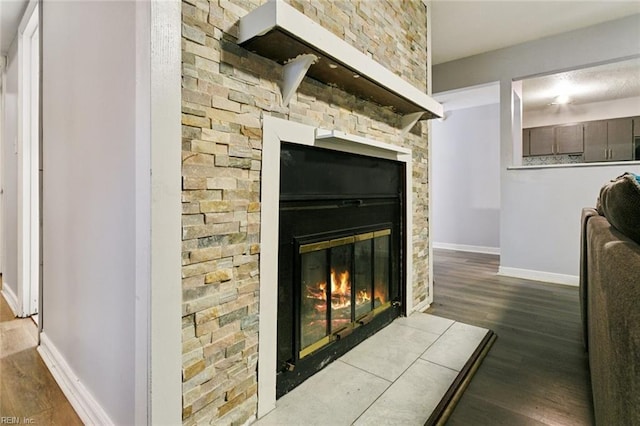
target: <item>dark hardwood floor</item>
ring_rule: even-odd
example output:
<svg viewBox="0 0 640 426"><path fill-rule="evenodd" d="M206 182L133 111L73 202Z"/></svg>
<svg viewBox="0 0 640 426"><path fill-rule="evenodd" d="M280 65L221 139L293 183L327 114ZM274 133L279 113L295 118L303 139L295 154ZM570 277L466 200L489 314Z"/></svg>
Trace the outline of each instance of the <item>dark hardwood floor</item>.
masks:
<svg viewBox="0 0 640 426"><path fill-rule="evenodd" d="M0 424L69 425L82 425L81 421L63 394L36 350L37 342L37 328L34 322L29 318L15 318L4 298L0 295Z"/></svg>
<svg viewBox="0 0 640 426"><path fill-rule="evenodd" d="M447 425L500 425L511 426L534 425L594 425L587 355L582 344L578 288L505 277L496 275L499 262L498 256L442 250L434 250L434 302L427 312L436 315L491 329L497 334L498 338L469 385L448 421Z"/></svg>
<svg viewBox="0 0 640 426"><path fill-rule="evenodd" d="M449 418L448 425L479 426L573 425L588 426L594 424L587 359L582 347L578 288L497 276L498 256L437 250L434 257L434 302L427 312L440 316L491 329L498 334L498 338ZM82 423L65 398L36 351L36 328L31 319L15 319L0 296L0 417L15 416L32 419L34 424L59 425L78 425Z"/></svg>

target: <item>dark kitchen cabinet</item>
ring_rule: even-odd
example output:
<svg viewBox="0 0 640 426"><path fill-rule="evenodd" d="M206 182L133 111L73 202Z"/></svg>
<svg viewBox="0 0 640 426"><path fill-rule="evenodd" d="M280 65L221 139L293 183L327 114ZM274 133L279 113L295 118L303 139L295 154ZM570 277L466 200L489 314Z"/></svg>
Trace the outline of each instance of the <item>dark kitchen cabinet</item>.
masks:
<svg viewBox="0 0 640 426"><path fill-rule="evenodd" d="M583 162L602 162L640 160L640 117L625 117L612 119L600 120L578 123L539 127L523 129L523 157L533 156L576 154L583 154Z"/></svg>
<svg viewBox="0 0 640 426"><path fill-rule="evenodd" d="M555 143L554 154L578 154L583 152L583 124L572 124L570 125L564 125L555 127Z"/></svg>
<svg viewBox="0 0 640 426"><path fill-rule="evenodd" d="M634 160L639 161L640 161L640 117L637 117L633 119L633 132L634 140L633 144L634 148Z"/></svg>
<svg viewBox="0 0 640 426"><path fill-rule="evenodd" d="M530 156L551 155L555 152L553 150L554 146L554 126L547 126L543 127L530 128Z"/></svg>
<svg viewBox="0 0 640 426"><path fill-rule="evenodd" d="M606 161L608 148L607 143L607 125L606 121L593 121L584 124L584 161L589 162Z"/></svg>
<svg viewBox="0 0 640 426"><path fill-rule="evenodd" d="M523 157L531 156L530 155L530 129L523 129L522 142L522 153Z"/></svg>
<svg viewBox="0 0 640 426"><path fill-rule="evenodd" d="M633 118L621 118L619 119L604 120L585 123L584 132L584 162L626 161L633 160L634 156L633 151Z"/></svg>
<svg viewBox="0 0 640 426"><path fill-rule="evenodd" d="M523 156L532 156L555 155L583 153L583 143L582 124L572 124L570 125L564 125L537 127L523 130Z"/></svg>
<svg viewBox="0 0 640 426"><path fill-rule="evenodd" d="M607 120L607 138L609 153L608 161L627 161L633 159L633 128L632 130L633 120L630 118Z"/></svg>

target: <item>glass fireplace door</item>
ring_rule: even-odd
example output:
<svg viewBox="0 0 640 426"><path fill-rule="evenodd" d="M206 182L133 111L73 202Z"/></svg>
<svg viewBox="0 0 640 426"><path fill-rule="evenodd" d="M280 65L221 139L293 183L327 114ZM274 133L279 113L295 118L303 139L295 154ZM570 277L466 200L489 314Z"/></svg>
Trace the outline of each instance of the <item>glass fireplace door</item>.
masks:
<svg viewBox="0 0 640 426"><path fill-rule="evenodd" d="M353 235L341 238L299 245L301 281L299 325L299 358L303 358L369 321L371 317L389 307L390 278L390 229Z"/></svg>

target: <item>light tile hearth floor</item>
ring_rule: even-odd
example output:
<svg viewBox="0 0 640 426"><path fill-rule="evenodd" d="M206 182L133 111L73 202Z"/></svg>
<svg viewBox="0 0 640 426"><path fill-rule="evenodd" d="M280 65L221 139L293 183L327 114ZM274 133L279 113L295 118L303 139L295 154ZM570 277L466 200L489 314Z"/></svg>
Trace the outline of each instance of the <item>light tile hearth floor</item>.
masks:
<svg viewBox="0 0 640 426"><path fill-rule="evenodd" d="M399 318L385 328L369 338L277 401L275 409L254 424L259 426L274 425L391 425L424 425L443 396L487 333L486 329L423 313L415 313L406 318Z"/></svg>

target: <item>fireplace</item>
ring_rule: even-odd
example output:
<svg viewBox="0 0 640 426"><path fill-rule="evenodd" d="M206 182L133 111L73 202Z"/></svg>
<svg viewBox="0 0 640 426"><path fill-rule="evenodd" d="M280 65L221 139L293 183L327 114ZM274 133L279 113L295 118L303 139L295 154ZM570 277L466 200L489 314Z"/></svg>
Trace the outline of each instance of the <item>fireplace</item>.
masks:
<svg viewBox="0 0 640 426"><path fill-rule="evenodd" d="M405 163L386 159L297 144L282 143L280 154L280 179L277 326L277 370L276 395L282 396L313 374L403 313L406 273L405 266Z"/></svg>
<svg viewBox="0 0 640 426"><path fill-rule="evenodd" d="M415 290L429 286L428 277L414 273L414 258L422 259L426 253L415 250L414 239L426 229L414 227L414 216L422 223L423 206L420 193L414 191L414 181L423 182L422 168L413 165L422 158L396 141L403 136L374 139L313 126L266 115L263 119L263 141L261 183L260 230L258 384L258 419L275 408L277 398L319 369L312 366L319 356L328 362L342 352L349 341L370 334L392 320L386 316L410 313L427 305L428 300L417 300ZM359 329L342 338L330 337L333 341L300 358L300 341L291 314L299 300L293 292L293 279L299 279L302 260L301 245L325 242L347 237L382 231L390 229L390 277L389 307L366 318L356 317L366 324L352 324ZM331 161L338 163L331 174L325 171L321 160L306 166L307 173L313 168L312 178L305 181L281 175L289 165L295 164L290 145L299 145L303 148L316 148L313 152L331 154ZM377 164L394 164L401 176L393 178L397 184L389 185L384 166L376 172L360 173L340 187L334 178L353 167L339 158L350 158L350 153L361 159L386 160ZM331 232L322 223L331 221L330 212L340 212L340 224ZM298 221L294 230L284 217L304 213L307 219ZM381 215L378 219L365 216L371 211ZM358 186L369 188L370 193L362 194ZM317 184L326 186L319 189L308 188ZM280 305L288 295L290 303ZM388 189L371 192L371 188ZM290 152L281 156L283 148ZM298 191L297 200L292 196ZM318 208L324 202L326 208Z"/></svg>

